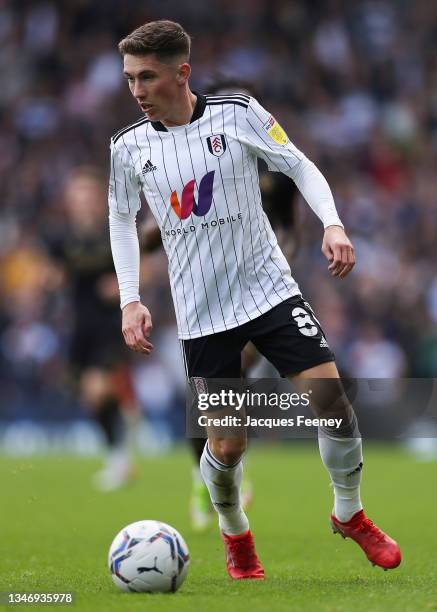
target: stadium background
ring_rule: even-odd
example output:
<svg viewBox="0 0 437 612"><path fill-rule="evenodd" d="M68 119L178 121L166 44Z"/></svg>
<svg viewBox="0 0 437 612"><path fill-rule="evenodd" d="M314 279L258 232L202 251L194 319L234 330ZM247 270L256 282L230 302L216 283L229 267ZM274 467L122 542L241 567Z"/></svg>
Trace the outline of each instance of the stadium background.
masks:
<svg viewBox="0 0 437 612"><path fill-rule="evenodd" d="M343 373L358 377L435 376L437 360L437 280L435 275L437 106L437 4L428 1L266 0L122 0L0 0L0 480L2 487L2 553L0 563L0 591L75 591L79 610L161 610L316 610L344 612L394 609L407 612L436 608L435 555L437 540L434 519L436 503L435 462L419 462L394 444L366 444L363 496L368 514L400 542L404 559L398 571L385 573L370 567L358 547L329 534L327 519L331 501L328 478L314 444L252 445L248 460L256 500L249 514L268 579L263 584L231 583L224 572L223 553L216 530L198 535L191 530L188 515L192 459L185 444L171 449L174 440L183 436L183 377L163 253L149 256L143 265L142 292L154 318L154 358L129 357L146 420L138 435L143 453L166 453L138 459L138 479L129 487L105 495L92 488L92 475L101 465L99 437L71 387L72 371L68 358L74 315L71 279L56 270L47 236L68 237L65 211L66 187L77 166L92 166L102 173L102 193L107 190L110 135L139 116L121 75L117 41L145 20L165 17L180 21L194 37L192 88L204 92L217 71L252 81L262 103L277 116L292 139L323 171L333 189L339 211L356 247L358 263L350 277L341 282L329 276L321 252L321 225L303 203L299 204L300 251L292 271L319 315ZM187 583L175 597L136 597L116 591L105 564L109 543L122 526L142 518L158 518L180 529L191 549L192 565Z"/></svg>
<svg viewBox="0 0 437 612"><path fill-rule="evenodd" d="M323 170L333 190L340 215L356 248L358 264L344 282L329 278L321 251L321 225L302 201L299 206L300 251L292 272L318 314L343 374L359 377L433 377L437 362L437 284L435 254L437 216L435 212L437 129L437 6L427 1L408 2L368 1L211 0L207 3L190 0L151 0L147 2L106 0L19 1L0 3L0 185L0 445L9 452L30 452L49 443L36 424L68 424L71 448L85 452L94 448L85 413L69 387L68 349L71 332L72 308L69 278L57 279L45 237L48 231L65 232L63 203L66 181L77 166L90 165L101 171L106 190L110 135L139 116L123 79L116 45L120 38L144 21L165 17L180 21L194 38L192 89L205 92L214 75L237 76L253 83L260 101L278 118L292 140ZM183 434L183 377L163 253L148 257L143 267L142 294L154 317L154 356L148 359L129 356L141 404L153 431L169 443ZM144 451L152 451L155 435L144 439Z"/></svg>

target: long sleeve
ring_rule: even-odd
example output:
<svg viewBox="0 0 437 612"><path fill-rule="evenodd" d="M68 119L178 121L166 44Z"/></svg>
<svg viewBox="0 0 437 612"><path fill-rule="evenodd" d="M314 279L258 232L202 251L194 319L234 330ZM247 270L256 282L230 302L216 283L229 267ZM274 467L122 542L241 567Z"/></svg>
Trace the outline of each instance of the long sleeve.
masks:
<svg viewBox="0 0 437 612"><path fill-rule="evenodd" d="M331 190L325 178L318 168L308 158L304 157L287 173L294 181L300 192L316 215L320 218L325 228L332 225L337 225L343 227L337 212Z"/></svg>
<svg viewBox="0 0 437 612"><path fill-rule="evenodd" d="M321 220L325 228L331 225L338 225L343 227L338 215L331 190L325 178L317 168L289 139L287 135L278 123L267 110L262 107L255 99L251 97L247 112L246 129L242 139L255 155L265 160L270 170L282 172L293 180L309 205L314 212Z"/></svg>
<svg viewBox="0 0 437 612"><path fill-rule="evenodd" d="M111 209L109 217L110 239L113 259L118 281L120 296L120 306L122 310L127 304L140 300L139 291L139 282L140 260L139 245L136 224L136 213L118 213Z"/></svg>
<svg viewBox="0 0 437 612"><path fill-rule="evenodd" d="M139 278L140 262L139 245L136 224L136 215L140 205L139 191L140 185L134 172L123 138L119 137L116 141L111 139L111 164L108 196L110 237L112 255L117 276L120 294L120 306L122 310L127 304L140 300L139 291Z"/></svg>

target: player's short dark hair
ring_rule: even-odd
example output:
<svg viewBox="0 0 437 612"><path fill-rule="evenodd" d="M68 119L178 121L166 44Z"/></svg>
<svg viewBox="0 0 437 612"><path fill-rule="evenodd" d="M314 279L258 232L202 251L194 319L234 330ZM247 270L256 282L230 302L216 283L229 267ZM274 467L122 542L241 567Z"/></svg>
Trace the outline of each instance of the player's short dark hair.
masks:
<svg viewBox="0 0 437 612"><path fill-rule="evenodd" d="M129 54L139 56L144 55L155 54L158 60L168 60L178 56L183 56L188 62L190 55L191 41L190 37L180 24L169 20L157 20L144 24L136 29L119 42L118 48L122 56Z"/></svg>

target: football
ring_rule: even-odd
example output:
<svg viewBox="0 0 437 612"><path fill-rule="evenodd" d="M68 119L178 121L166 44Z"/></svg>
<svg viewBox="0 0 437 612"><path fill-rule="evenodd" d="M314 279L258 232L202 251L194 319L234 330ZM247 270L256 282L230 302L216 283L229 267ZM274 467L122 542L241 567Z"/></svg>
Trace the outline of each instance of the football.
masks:
<svg viewBox="0 0 437 612"><path fill-rule="evenodd" d="M128 592L174 592L178 590L186 578L189 565L189 553L186 543L178 531L169 525L159 521L151 520L141 520L124 527L115 537L109 549L108 564L114 583L122 590Z"/></svg>

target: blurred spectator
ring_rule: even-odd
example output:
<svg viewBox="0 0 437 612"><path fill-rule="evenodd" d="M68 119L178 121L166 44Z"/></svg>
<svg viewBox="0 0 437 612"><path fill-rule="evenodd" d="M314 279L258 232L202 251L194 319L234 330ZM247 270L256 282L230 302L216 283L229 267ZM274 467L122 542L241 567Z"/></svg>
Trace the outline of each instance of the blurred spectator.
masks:
<svg viewBox="0 0 437 612"><path fill-rule="evenodd" d="M377 326L368 323L361 332L360 338L356 342L352 343L349 353L349 368L350 372L354 377L361 378L397 378L403 376L405 372L406 361L404 353L399 345L394 341L383 337L380 330Z"/></svg>
<svg viewBox="0 0 437 612"><path fill-rule="evenodd" d="M300 226L302 250L292 270L302 289L316 307L343 370L370 374L377 360L386 375L435 376L437 365L436 249L437 219L435 208L437 145L437 4L418 0L412 12L409 3L372 0L314 2L278 0L216 0L204 5L191 1L182 5L178 0L152 1L141 6L131 0L64 0L61 4L47 0L0 1L0 67L3 77L0 92L0 180L3 188L0 203L0 355L4 393L0 414L16 414L26 404L24 387L13 382L24 379L42 388L48 372L65 371L70 323L64 313L75 315L70 286L54 284L48 235L67 231L60 203L64 183L78 165L91 164L108 174L109 138L115 130L137 118L135 107L123 82L116 45L120 38L144 21L163 17L179 19L195 38L192 86L201 91L219 68L225 75L253 79L263 105L275 113L293 140L322 169L332 187L340 213L356 245L358 263L351 277L342 282L329 280L320 250L321 225L304 206ZM155 328L175 325L162 255L152 256L144 274L145 300L155 318ZM55 397L68 403L59 377L49 376ZM48 398L37 404L50 411Z"/></svg>

